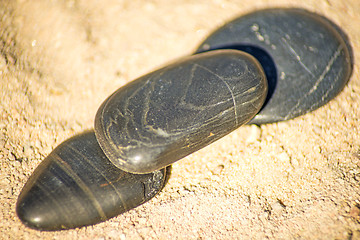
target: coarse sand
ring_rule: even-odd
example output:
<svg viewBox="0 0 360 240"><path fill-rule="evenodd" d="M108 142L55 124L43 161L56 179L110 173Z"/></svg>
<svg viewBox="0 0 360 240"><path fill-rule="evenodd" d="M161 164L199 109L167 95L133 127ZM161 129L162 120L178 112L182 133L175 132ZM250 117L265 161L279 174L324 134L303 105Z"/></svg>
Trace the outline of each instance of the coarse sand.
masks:
<svg viewBox="0 0 360 240"><path fill-rule="evenodd" d="M360 40L360 1L356 0L192 0L109 0L103 1L85 0L24 0L10 1L2 0L0 4L0 105L0 239L256 239L360 239L360 80L359 76ZM61 142L92 127L96 111L104 99L119 87L179 57L192 54L203 40L214 30L236 17L261 9L275 7L290 7L303 8L324 16L335 23L347 35L353 54L353 71L349 82L342 92L328 104L313 112L289 121L259 126L244 126L211 145L173 164L171 177L162 192L145 204L103 223L78 229L54 232L42 232L26 228L16 216L15 209L17 198L23 186L38 164Z"/></svg>

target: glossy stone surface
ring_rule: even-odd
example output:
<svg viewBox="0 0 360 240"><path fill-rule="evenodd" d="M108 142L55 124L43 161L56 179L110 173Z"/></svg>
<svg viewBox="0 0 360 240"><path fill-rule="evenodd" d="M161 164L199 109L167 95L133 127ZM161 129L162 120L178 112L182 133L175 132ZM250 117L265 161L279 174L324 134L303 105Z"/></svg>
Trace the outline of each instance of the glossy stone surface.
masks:
<svg viewBox="0 0 360 240"><path fill-rule="evenodd" d="M112 94L102 105L98 111L95 121L95 133L100 145L110 160L117 166L125 171L137 173L147 173L165 167L224 136L253 118L263 105L267 92L267 82L263 71L260 65L251 55L235 50L219 50L187 57L166 67L144 76L122 87Z"/></svg>
<svg viewBox="0 0 360 240"><path fill-rule="evenodd" d="M95 132L88 132L69 139L57 147L36 169L22 190L18 200L16 210L19 217L25 225L38 230L57 230L73 228L99 223L140 205L155 196L163 187L167 177L168 170L164 169L143 175L136 175L122 171L109 162L96 141Z"/></svg>
<svg viewBox="0 0 360 240"><path fill-rule="evenodd" d="M351 66L349 50L340 34L329 21L318 15L299 9L267 9L248 14L232 21L211 34L198 48L197 53L217 49L238 49L249 53L255 56L263 66L269 83L269 93L263 108L250 123L258 124L269 123L291 119L316 109L325 104L332 99L343 89L351 74Z"/></svg>

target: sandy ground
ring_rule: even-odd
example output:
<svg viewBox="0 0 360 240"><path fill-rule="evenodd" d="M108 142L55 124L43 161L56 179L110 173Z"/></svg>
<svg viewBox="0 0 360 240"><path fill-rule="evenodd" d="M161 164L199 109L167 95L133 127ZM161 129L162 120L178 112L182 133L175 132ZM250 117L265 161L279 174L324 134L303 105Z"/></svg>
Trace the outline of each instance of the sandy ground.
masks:
<svg viewBox="0 0 360 240"><path fill-rule="evenodd" d="M212 0L165 0L51 1L1 0L0 5L0 105L0 239L255 239L360 239L360 81L359 77L360 39L360 0ZM101 224L74 230L55 232L41 232L29 229L22 225L15 213L15 204L21 188L38 164L62 141L93 126L94 117L98 107L107 96L122 85L176 58L191 54L208 34L231 19L249 12L270 7L299 7L321 14L336 23L348 36L354 55L354 68L351 79L341 94L325 106L313 112L290 121L260 126L244 126L226 137L173 165L172 175L163 191L154 199L135 209Z"/></svg>

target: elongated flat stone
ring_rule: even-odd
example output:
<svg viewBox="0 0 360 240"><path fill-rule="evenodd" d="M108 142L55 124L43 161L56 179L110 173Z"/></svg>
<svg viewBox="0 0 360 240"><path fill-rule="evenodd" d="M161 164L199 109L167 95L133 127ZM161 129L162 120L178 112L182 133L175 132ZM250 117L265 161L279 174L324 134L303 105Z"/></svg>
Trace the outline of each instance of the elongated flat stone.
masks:
<svg viewBox="0 0 360 240"><path fill-rule="evenodd" d="M92 131L71 138L60 145L38 166L25 185L18 199L16 210L19 217L25 225L38 230L59 230L79 227L99 223L140 205L153 197L161 190L165 183L169 171L164 169L143 175L136 175L122 171L114 166L106 157L97 143L95 135Z"/></svg>
<svg viewBox="0 0 360 240"><path fill-rule="evenodd" d="M319 15L298 9L267 9L248 14L232 21L211 34L198 48L197 53L217 49L238 49L249 53L256 57L264 68L269 84L269 93L263 108L250 123L259 124L276 122L290 119L314 110L322 106L332 99L343 89L351 74L351 65L349 51L342 37L330 22Z"/></svg>
<svg viewBox="0 0 360 240"><path fill-rule="evenodd" d="M95 118L95 133L100 145L110 160L117 166L125 171L136 173L147 173L165 167L224 136L253 118L263 105L267 92L267 83L264 72L256 59L246 53L235 50L219 50L187 57L166 67L144 76L128 84L114 92L100 107Z"/></svg>

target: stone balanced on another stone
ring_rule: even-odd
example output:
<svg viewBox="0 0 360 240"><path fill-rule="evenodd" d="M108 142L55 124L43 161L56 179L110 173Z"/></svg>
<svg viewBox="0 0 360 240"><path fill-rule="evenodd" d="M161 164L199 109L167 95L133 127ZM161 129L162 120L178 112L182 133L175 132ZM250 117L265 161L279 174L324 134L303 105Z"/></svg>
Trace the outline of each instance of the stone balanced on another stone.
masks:
<svg viewBox="0 0 360 240"><path fill-rule="evenodd" d="M351 72L351 66L349 50L340 35L328 21L317 15L299 9L268 9L249 14L226 25L210 36L199 48L198 52L224 48L230 48L238 50L219 50L188 57L136 80L119 89L104 102L97 113L95 127L97 140L93 132L84 133L67 140L55 149L36 169L22 190L17 203L17 215L29 227L40 230L56 230L74 228L99 223L137 206L147 201L160 192L169 176L169 169L165 167L224 136L252 119L261 108L260 113L250 122L255 124L267 123L290 119L313 110L323 105L337 95L347 82ZM258 61L253 57L241 51L247 52L256 57Z"/></svg>
<svg viewBox="0 0 360 240"><path fill-rule="evenodd" d="M138 79L119 89L106 100L99 109L95 119L95 132L100 145L111 162L122 170L134 173L147 173L165 167L228 134L253 118L263 105L267 92L267 82L262 68L256 59L248 54L237 50L217 50L188 57L173 64Z"/></svg>
<svg viewBox="0 0 360 240"><path fill-rule="evenodd" d="M148 201L162 189L168 172L165 167L185 156L207 145L234 130L251 119L261 108L267 93L267 83L264 72L255 58L246 53L234 50L219 50L184 58L173 64L131 82L118 90L104 102L97 115L96 120L97 142L93 132L78 135L66 141L54 150L37 168L24 187L17 202L17 213L21 220L29 227L41 230L57 230L74 228L101 222ZM148 173L146 174L132 174L127 172ZM119 166L125 167L126 171L120 170ZM103 146L103 150L99 147L98 141ZM122 165L127 159L130 163ZM126 159L117 158L118 154Z"/></svg>

